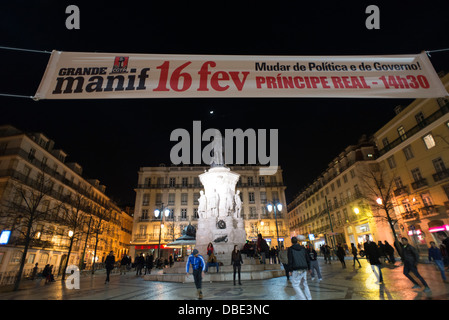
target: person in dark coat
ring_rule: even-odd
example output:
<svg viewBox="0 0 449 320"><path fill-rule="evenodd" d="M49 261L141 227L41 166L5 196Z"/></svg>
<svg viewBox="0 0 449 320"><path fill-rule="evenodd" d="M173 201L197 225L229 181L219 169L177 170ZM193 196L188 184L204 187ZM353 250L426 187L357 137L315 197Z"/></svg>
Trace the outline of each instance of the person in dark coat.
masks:
<svg viewBox="0 0 449 320"><path fill-rule="evenodd" d="M387 261L390 262L390 260L387 254L386 253L385 247L383 243L379 239L378 244L378 248L380 257L383 261L380 262L385 262L385 260L389 260Z"/></svg>
<svg viewBox="0 0 449 320"><path fill-rule="evenodd" d="M342 245L339 243L337 246L337 254L336 254L342 265L342 268L346 268L345 260L345 251Z"/></svg>
<svg viewBox="0 0 449 320"><path fill-rule="evenodd" d="M146 275L148 271L148 274L151 274L151 270L153 267L154 262L152 261L154 260L153 255L147 255L145 259L145 264L146 270L145 268L145 273Z"/></svg>
<svg viewBox="0 0 449 320"><path fill-rule="evenodd" d="M381 268L381 263L379 259L380 257L378 248L376 244L377 243L372 242L370 239L369 235L366 235L366 241L364 244L364 249L366 257L370 264L372 269L376 276L379 284L383 284L383 278ZM377 267L377 271L376 273L376 269Z"/></svg>
<svg viewBox="0 0 449 320"><path fill-rule="evenodd" d="M243 263L243 262L240 250L238 250L238 246L236 245L235 244L231 257L231 263L233 266L233 271L234 271L233 275L234 285L236 285L236 273L238 273L238 281L239 285L242 285L241 280L241 266Z"/></svg>
<svg viewBox="0 0 449 320"><path fill-rule="evenodd" d="M396 260L395 261L394 252L394 248L385 240L384 242L385 252L389 259L389 263L394 264Z"/></svg>
<svg viewBox="0 0 449 320"><path fill-rule="evenodd" d="M145 259L143 255L143 253L141 253L138 257L137 256L135 260L136 268L136 275L142 275L142 268L144 267L145 263Z"/></svg>
<svg viewBox="0 0 449 320"><path fill-rule="evenodd" d="M257 247L258 250L261 256L261 262L262 264L266 264L266 263L265 259L269 257L269 247L265 239L263 239L261 234L258 234Z"/></svg>
<svg viewBox="0 0 449 320"><path fill-rule="evenodd" d="M408 238L403 237L401 240L403 248L402 251L402 258L404 265L403 274L414 284L413 289L421 288L414 278L409 275L410 271L421 281L425 288L423 292L429 292L430 288L422 276L418 273L417 267L419 260L419 255L417 249L412 246L408 243Z"/></svg>
<svg viewBox="0 0 449 320"><path fill-rule="evenodd" d="M124 254L120 262L120 274L121 276L123 272L124 275L126 275L127 267L128 263L129 265L129 260L127 255L125 254Z"/></svg>
<svg viewBox="0 0 449 320"><path fill-rule="evenodd" d="M112 250L110 252L105 261L105 266L107 275L106 279L105 284L109 283L109 277L111 272L114 268L115 262L115 257Z"/></svg>
<svg viewBox="0 0 449 320"><path fill-rule="evenodd" d="M354 244L355 243L351 243L351 248L353 256L353 267L355 267L355 262L357 261L359 265L359 269L360 268L362 267L360 262L357 257L358 251Z"/></svg>

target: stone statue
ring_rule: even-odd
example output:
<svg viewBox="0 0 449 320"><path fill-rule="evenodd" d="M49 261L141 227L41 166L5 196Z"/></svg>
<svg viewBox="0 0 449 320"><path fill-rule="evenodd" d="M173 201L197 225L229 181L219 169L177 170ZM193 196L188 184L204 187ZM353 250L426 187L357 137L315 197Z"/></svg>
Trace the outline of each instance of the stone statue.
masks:
<svg viewBox="0 0 449 320"><path fill-rule="evenodd" d="M216 134L212 143L213 147L213 156L210 163L211 167L219 166L223 166L224 165L223 154L223 146L222 137L220 134Z"/></svg>
<svg viewBox="0 0 449 320"><path fill-rule="evenodd" d="M201 189L200 194L200 198L197 200L199 201L198 212L201 218L206 218L207 206L207 201L206 196L205 196L203 191Z"/></svg>
<svg viewBox="0 0 449 320"><path fill-rule="evenodd" d="M207 206L212 216L213 217L217 217L218 215L219 200L219 196L215 189L214 190L208 198L208 202Z"/></svg>
<svg viewBox="0 0 449 320"><path fill-rule="evenodd" d="M241 216L242 202L240 196L240 190L237 190L237 191L234 197L235 205L235 216L236 218L240 218Z"/></svg>
<svg viewBox="0 0 449 320"><path fill-rule="evenodd" d="M234 198L232 190L229 188L227 193L226 194L226 211L225 211L227 215L230 215L234 208Z"/></svg>

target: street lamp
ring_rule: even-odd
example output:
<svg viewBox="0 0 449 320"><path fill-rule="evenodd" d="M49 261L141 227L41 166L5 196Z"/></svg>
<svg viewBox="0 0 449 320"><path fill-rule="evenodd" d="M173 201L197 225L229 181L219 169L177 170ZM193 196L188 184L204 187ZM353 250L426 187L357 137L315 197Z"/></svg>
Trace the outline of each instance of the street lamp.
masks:
<svg viewBox="0 0 449 320"><path fill-rule="evenodd" d="M170 210L162 204L160 209L155 209L154 212L155 217L158 218L160 215L160 230L159 234L158 253L158 258L160 258L160 252L161 254L160 247L161 243L162 225L162 220L163 216L162 212L164 213L166 217L168 217L170 213Z"/></svg>
<svg viewBox="0 0 449 320"><path fill-rule="evenodd" d="M279 241L279 236L277 220L277 210L281 212L283 207L281 203L280 202L274 203L270 202L267 204L267 208L270 213L274 210L275 218L276 232L277 236L277 240L278 246L280 246ZM276 207L277 209L276 211Z"/></svg>

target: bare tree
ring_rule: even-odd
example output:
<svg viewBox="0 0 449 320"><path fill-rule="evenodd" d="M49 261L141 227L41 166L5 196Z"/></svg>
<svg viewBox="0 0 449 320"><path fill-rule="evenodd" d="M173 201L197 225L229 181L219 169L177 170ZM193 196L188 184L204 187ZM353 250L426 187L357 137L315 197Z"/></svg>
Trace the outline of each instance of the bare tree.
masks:
<svg viewBox="0 0 449 320"><path fill-rule="evenodd" d="M92 232L95 236L94 258L93 264L92 267L92 274L96 273L95 272L96 260L98 245L99 241L101 240L100 237L103 233L105 229L107 222L111 219L111 215L112 211L108 209L104 210L100 209L95 212L95 218L93 222L92 223Z"/></svg>
<svg viewBox="0 0 449 320"><path fill-rule="evenodd" d="M373 212L373 218L383 221L386 221L389 225L394 238L395 246L398 242L398 238L395 229L395 225L398 221L394 212L394 192L395 186L394 177L388 175L383 165L375 163L371 163L366 166L365 169L360 172L364 189L364 199L372 206L370 207L379 209Z"/></svg>
<svg viewBox="0 0 449 320"><path fill-rule="evenodd" d="M90 203L88 199L84 197L81 193L77 192L69 194L65 197L61 206L64 215L62 219L64 225L69 228L69 239L70 239L68 252L67 259L63 268L62 281L64 281L66 276L66 270L68 265L74 242L80 241L84 233L84 226L88 221L90 209Z"/></svg>
<svg viewBox="0 0 449 320"><path fill-rule="evenodd" d="M10 184L11 193L8 201L2 214L2 219L10 222L12 231L20 234L18 244L23 244L24 248L22 253L17 276L14 286L14 291L18 290L19 288L28 251L36 236L36 227L38 223L46 220L57 208L50 208L51 196L53 192L53 182L49 176L45 174L44 168L37 175L35 180L16 171L12 171L12 177Z"/></svg>

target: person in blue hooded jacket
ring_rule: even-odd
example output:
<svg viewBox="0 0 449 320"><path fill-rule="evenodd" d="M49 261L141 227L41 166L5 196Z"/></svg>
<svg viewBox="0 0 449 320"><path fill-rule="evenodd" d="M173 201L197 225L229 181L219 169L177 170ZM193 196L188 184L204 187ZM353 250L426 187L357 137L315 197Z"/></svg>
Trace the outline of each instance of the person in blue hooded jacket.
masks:
<svg viewBox="0 0 449 320"><path fill-rule="evenodd" d="M186 271L187 275L189 275L190 265L192 265L193 274L195 286L196 286L199 300L203 298L202 289L201 291L202 285L202 276L206 266L206 264L203 258L199 253L198 249L194 249L188 259L186 266Z"/></svg>

